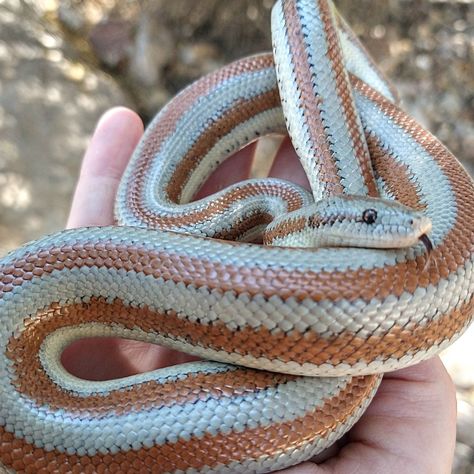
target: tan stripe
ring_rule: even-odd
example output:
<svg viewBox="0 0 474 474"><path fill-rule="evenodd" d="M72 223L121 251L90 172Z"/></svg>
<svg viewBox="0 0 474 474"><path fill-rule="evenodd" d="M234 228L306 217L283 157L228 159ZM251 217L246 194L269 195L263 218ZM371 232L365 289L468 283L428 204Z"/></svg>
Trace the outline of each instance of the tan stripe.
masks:
<svg viewBox="0 0 474 474"><path fill-rule="evenodd" d="M318 213L313 213L308 216L303 216L296 218L285 220L274 226L264 233L264 245L273 245L274 240L284 238L290 235L301 231L306 228L311 229L318 229L322 226L329 225L331 226L340 221L340 217L336 216L337 215L322 217ZM307 248L308 253L312 249L317 251L318 247L313 248ZM357 196L347 196L346 198L349 200Z"/></svg>
<svg viewBox="0 0 474 474"><path fill-rule="evenodd" d="M354 155L358 163L361 174L368 191L369 196L376 197L379 195L372 169L370 156L362 126L355 105L352 93L352 89L346 69L337 31L332 13L327 0L317 0L321 14L321 19L323 23L328 44L327 49L327 55L332 65L332 69L334 72L336 91L342 106L346 124L348 128L352 142L353 150Z"/></svg>
<svg viewBox="0 0 474 474"><path fill-rule="evenodd" d="M274 226L270 229L264 233L264 245L271 245L277 239L286 237L290 234L298 232L304 229L308 224L308 218L303 216L289 220L286 220Z"/></svg>
<svg viewBox="0 0 474 474"><path fill-rule="evenodd" d="M161 148L168 136L175 132L178 121L187 110L191 109L199 97L207 94L218 85L234 77L250 72L254 72L273 67L273 59L271 55L259 55L234 62L200 79L184 90L170 103L162 113L161 117L148 132L154 137L144 142L141 153L134 166L134 179L128 183L128 200L127 204L136 217L142 216L141 200L143 195L143 187L154 158ZM148 223L151 217L144 213L143 220Z"/></svg>
<svg viewBox="0 0 474 474"><path fill-rule="evenodd" d="M160 119L149 132L153 135L153 140L147 140L144 147L137 167L141 172L145 173L151 163L151 158L159 152L163 143L169 135L175 131L178 122L184 113L192 107L201 96L206 95L218 85L232 78L246 73L250 73L274 67L271 54L255 56L238 60L213 72L190 85L174 98L162 113ZM135 180L136 190L139 190L140 180Z"/></svg>
<svg viewBox="0 0 474 474"><path fill-rule="evenodd" d="M307 331L303 334L295 330L285 333L272 331L264 327L257 329L243 327L236 331L227 328L223 323L215 322L211 325L205 325L180 318L173 312L162 314L144 309L124 308L119 300L110 308L102 301L93 300L90 304L77 305L67 308L55 308L43 321L33 320L28 322L29 329L19 338L11 340L8 349L8 357L17 364L18 373L22 374L17 383L19 390L36 399L49 382L43 380L41 387L36 387L35 375L40 363L35 360L42 340L55 329L63 326L63 317L71 313L67 318L64 325L73 325L85 322L115 323L129 329L138 328L146 332L156 332L174 339L178 338L190 344L215 350L286 362L338 365L342 363L353 365L359 362L368 363L377 360L399 359L405 355L427 350L431 347L451 338L462 329L470 320L473 312L473 303L472 299L463 306L421 326L414 322L401 326L396 324L384 334L379 336L372 335L368 339L360 337L347 330L333 337L325 338L314 332ZM263 374L261 379L257 378L260 387L274 382ZM237 376L238 383L245 384L248 379L241 379ZM49 396L47 392L41 400L45 403ZM59 399L64 399L64 395L58 394ZM57 317L57 312L61 312L61 317ZM128 395L133 399L134 393Z"/></svg>
<svg viewBox="0 0 474 474"><path fill-rule="evenodd" d="M309 176L317 176L320 184L327 196L343 194L344 190L339 177L338 170L330 149L325 128L321 117L320 108L322 104L321 99L314 94L308 55L303 40L303 35L295 0L287 0L282 3L288 39L288 44L294 66L294 72L300 92L300 99L301 109L308 127L310 136L313 141L314 160L309 164L304 164ZM316 175L313 171L317 170Z"/></svg>
<svg viewBox="0 0 474 474"><path fill-rule="evenodd" d="M386 188L392 197L399 202L415 210L420 211L426 210L426 205L423 201L421 195L421 191L409 169L406 165L396 160L394 156L384 149L378 139L368 133L367 141L376 175L382 179L386 184Z"/></svg>
<svg viewBox="0 0 474 474"><path fill-rule="evenodd" d="M229 133L237 126L246 122L253 117L262 112L276 108L280 106L280 100L277 86L274 89L249 99L240 99L231 104L227 110L207 128L178 164L166 188L166 192L170 200L176 203L180 202L181 194L185 186L192 174L206 155L219 140Z"/></svg>
<svg viewBox="0 0 474 474"><path fill-rule="evenodd" d="M289 453L301 448L319 438L325 438L339 425L354 416L358 408L371 393L378 383L378 376L356 377L337 395L326 401L323 406L295 420L247 430L241 433L219 434L215 436L206 433L200 438L193 438L188 441L181 440L150 448L143 448L111 455L80 456L63 454L55 450L48 452L12 435L0 426L0 463L9 468L14 468L19 472L32 472L42 474L54 472L97 472L110 473L149 472L153 473L172 472L176 470L199 469L205 466L213 467L268 456L275 456L281 453Z"/></svg>
<svg viewBox="0 0 474 474"><path fill-rule="evenodd" d="M242 201L248 198L259 196L269 196L278 197L285 201L289 212L300 209L303 205L303 200L300 193L296 189L292 188L264 182L258 183L255 182L242 185L229 191L223 196L218 199L214 199L208 207L192 212L184 212L176 216L160 216L143 206L141 201L137 199L135 203L135 209L149 228L162 229L166 230L189 225L194 225L200 222L210 221L215 217L222 214L237 202ZM219 238L232 241L231 237L234 233L231 228L228 231L219 233Z"/></svg>
<svg viewBox="0 0 474 474"><path fill-rule="evenodd" d="M126 307L118 301L110 305L100 298L96 298L85 304L77 304L64 307L54 304L47 309L39 312L36 316L25 321L25 330L17 337L11 339L7 347L6 355L12 362L18 376L13 382L19 392L29 397L39 405L46 405L54 409L64 409L72 413L79 413L85 411L92 414L103 414L109 412L121 413L153 407L189 403L210 398L230 397L238 394L254 392L294 380L295 376L245 369L213 374L190 374L184 379L162 384L152 381L140 384L132 388L111 391L109 394L80 397L62 389L51 381L42 369L38 354L45 337L56 330L92 322L107 324L120 324L128 328L139 327L150 332L157 317L151 310ZM180 324L176 319L173 324ZM160 314L161 319L167 317Z"/></svg>
<svg viewBox="0 0 474 474"><path fill-rule="evenodd" d="M273 216L270 213L260 212L255 214L251 215L246 219L239 222L234 223L231 229L223 231L214 235L214 238L221 239L227 239L233 241L237 241L243 238L246 233L258 226L268 224L273 220Z"/></svg>
<svg viewBox="0 0 474 474"><path fill-rule="evenodd" d="M445 238L441 246L437 247L436 261L434 266L438 266L440 277L446 277L449 271L454 271L471 257L474 252L474 208L474 189L473 181L457 160L442 143L435 138L432 134L421 127L415 120L389 101L382 95L365 83L353 75L351 80L356 90L376 104L383 114L388 117L408 135L412 137L433 159L438 165L449 182L454 195L454 206L456 210L456 220L454 226Z"/></svg>

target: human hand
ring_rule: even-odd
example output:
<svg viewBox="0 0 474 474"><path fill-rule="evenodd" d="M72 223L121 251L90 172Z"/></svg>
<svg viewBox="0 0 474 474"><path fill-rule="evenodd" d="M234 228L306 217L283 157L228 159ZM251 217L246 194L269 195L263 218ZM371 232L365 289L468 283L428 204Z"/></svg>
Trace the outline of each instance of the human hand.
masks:
<svg viewBox="0 0 474 474"><path fill-rule="evenodd" d="M455 440L456 406L454 385L438 357L412 367L386 374L373 402L361 419L339 444L325 453L325 461L308 462L280 472L288 474L364 474L368 473L387 474L447 474L451 472ZM85 156L67 227L73 227L112 224L115 194L120 178L132 152L143 133L143 126L138 116L127 109L120 108L109 111L100 121ZM64 352L63 362L67 369L77 376L91 380L102 380L120 377L192 360L191 356L168 349L144 343L110 339L77 341ZM200 194L209 194L235 181L247 179L254 149L250 146L238 153L217 170L203 188ZM305 176L288 141L284 141L270 172L271 176L287 179L305 185Z"/></svg>

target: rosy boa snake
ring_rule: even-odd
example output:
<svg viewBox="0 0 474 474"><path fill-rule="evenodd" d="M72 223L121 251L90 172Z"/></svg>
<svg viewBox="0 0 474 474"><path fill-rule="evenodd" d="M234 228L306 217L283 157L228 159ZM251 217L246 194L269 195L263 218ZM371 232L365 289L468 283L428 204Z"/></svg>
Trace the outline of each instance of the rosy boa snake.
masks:
<svg viewBox="0 0 474 474"><path fill-rule="evenodd" d="M117 197L116 216L121 227L87 228L62 232L31 242L0 261L0 469L6 472L141 472L270 472L308 459L338 439L357 421L375 393L383 372L410 365L438 353L460 335L470 321L473 302L474 187L467 173L443 145L397 106L396 96L330 2L323 0L278 0L271 14L275 55L264 54L240 60L195 82L169 103L151 123L125 174ZM97 382L83 381L66 372L59 361L62 350L75 339L94 336L115 336L163 344L218 362L195 362L116 380ZM298 186L274 179L252 180L236 184L212 196L191 203L194 194L210 174L229 154L266 133L284 133L287 128L311 184L312 195ZM266 226L265 246L223 239L258 242Z"/></svg>

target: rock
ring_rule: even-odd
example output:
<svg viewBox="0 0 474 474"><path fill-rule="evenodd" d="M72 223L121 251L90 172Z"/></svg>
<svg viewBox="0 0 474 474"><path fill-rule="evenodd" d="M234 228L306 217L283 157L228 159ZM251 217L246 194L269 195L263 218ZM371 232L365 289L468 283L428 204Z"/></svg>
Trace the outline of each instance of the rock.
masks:
<svg viewBox="0 0 474 474"><path fill-rule="evenodd" d="M128 53L131 47L132 42L131 37L131 26L129 22L121 19L109 19L94 26L89 35L89 39L93 50L102 63L111 68L116 68L121 65L123 65L128 58Z"/></svg>
<svg viewBox="0 0 474 474"><path fill-rule="evenodd" d="M78 33L85 27L86 23L85 19L78 8L73 6L70 1L62 1L58 8L58 18L61 23L72 32Z"/></svg>
<svg viewBox="0 0 474 474"><path fill-rule="evenodd" d="M0 9L0 140L2 151L0 159L0 254L26 241L63 228L65 223L82 156L89 137L99 116L111 106L128 103L124 94L112 79L100 72L91 70L82 64L66 59L75 55L63 41L49 29L33 9L25 8L22 2L12 2L9 10Z"/></svg>
<svg viewBox="0 0 474 474"><path fill-rule="evenodd" d="M158 17L151 17L147 14L143 14L139 21L132 46L129 50L129 62L128 73L138 87L157 87L161 81L163 68L168 64L175 55L175 48L171 35L165 26L161 24Z"/></svg>

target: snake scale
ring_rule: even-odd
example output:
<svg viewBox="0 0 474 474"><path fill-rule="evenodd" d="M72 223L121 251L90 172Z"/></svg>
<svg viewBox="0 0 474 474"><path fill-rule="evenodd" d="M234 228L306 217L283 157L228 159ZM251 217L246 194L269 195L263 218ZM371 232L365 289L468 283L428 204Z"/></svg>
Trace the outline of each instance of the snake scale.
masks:
<svg viewBox="0 0 474 474"><path fill-rule="evenodd" d="M396 95L329 0L277 0L272 12L273 52L236 61L196 81L167 104L149 126L124 175L116 200L117 226L68 230L33 241L0 260L0 469L9 473L271 472L307 460L342 436L361 416L376 391L383 372L411 365L438 353L463 333L473 313L474 190L472 180L448 150L398 106ZM59 362L62 350L75 340L95 336L115 336L166 345L207 359L120 379L94 382L72 377ZM192 198L214 169L235 151L263 135L288 132L310 182L311 193L295 184L272 178L246 180L195 202Z"/></svg>

